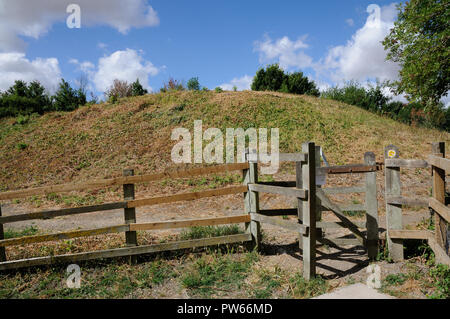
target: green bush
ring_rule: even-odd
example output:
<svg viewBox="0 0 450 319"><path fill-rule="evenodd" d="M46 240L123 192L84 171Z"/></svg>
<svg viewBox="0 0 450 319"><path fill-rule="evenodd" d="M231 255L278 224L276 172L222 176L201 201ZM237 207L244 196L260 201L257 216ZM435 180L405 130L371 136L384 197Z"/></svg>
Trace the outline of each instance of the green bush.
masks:
<svg viewBox="0 0 450 319"><path fill-rule="evenodd" d="M69 83L62 79L58 90L54 96L54 109L57 111L72 111L78 108L78 107L87 103L86 96L84 92L81 89L75 90L71 87Z"/></svg>
<svg viewBox="0 0 450 319"><path fill-rule="evenodd" d="M336 100L345 103L357 106L374 113L387 116L395 120L411 125L417 125L442 129L450 131L450 114L449 109L445 110L442 104L434 108L429 108L425 112L425 106L419 103L410 103L406 104L396 101L391 102L389 97L385 96L382 91L382 85L378 84L374 87L366 89L356 82L351 81L342 87L333 87L321 93L322 97Z"/></svg>
<svg viewBox="0 0 450 319"><path fill-rule="evenodd" d="M187 82L187 86L188 90L195 91L199 91L200 89L200 84L198 78L199 77L193 77Z"/></svg>
<svg viewBox="0 0 450 319"><path fill-rule="evenodd" d="M250 88L255 91L272 91L296 94L306 94L316 96L321 95L314 82L309 80L302 72L286 73L280 68L278 64L273 64L266 67L266 69L262 68L258 70Z"/></svg>
<svg viewBox="0 0 450 319"><path fill-rule="evenodd" d="M131 84L131 95L134 96L141 96L147 94L148 92L147 90L143 88L139 81L139 79L135 79L137 80Z"/></svg>
<svg viewBox="0 0 450 319"><path fill-rule="evenodd" d="M44 87L37 81L33 81L28 85L25 81L18 80L5 92L0 94L0 117L27 115L34 113L42 114L53 110L52 100L46 92Z"/></svg>
<svg viewBox="0 0 450 319"><path fill-rule="evenodd" d="M223 92L223 89L220 87L216 87L215 90L215 92L219 93Z"/></svg>

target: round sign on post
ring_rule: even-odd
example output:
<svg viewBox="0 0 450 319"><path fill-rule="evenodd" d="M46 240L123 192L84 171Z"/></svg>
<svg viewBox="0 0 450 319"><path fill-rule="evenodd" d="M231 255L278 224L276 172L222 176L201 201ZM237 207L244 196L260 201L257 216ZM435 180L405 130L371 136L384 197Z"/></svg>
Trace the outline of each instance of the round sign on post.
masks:
<svg viewBox="0 0 450 319"><path fill-rule="evenodd" d="M384 153L385 158L391 159L395 158L399 158L399 148L394 145L388 145L385 149L385 155Z"/></svg>

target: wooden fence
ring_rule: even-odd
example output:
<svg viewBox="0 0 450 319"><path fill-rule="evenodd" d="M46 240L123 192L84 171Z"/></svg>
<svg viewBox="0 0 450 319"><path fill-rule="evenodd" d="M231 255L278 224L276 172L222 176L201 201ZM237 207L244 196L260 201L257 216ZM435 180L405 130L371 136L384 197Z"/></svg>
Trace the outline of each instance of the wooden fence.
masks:
<svg viewBox="0 0 450 319"><path fill-rule="evenodd" d="M0 200L7 200L37 195L87 190L123 185L123 201L89 206L26 213L2 217L0 205L0 270L104 258L130 256L132 263L137 255L165 251L237 243L249 243L252 248L259 249L261 245L261 224L270 224L293 231L299 235L303 258L303 274L306 281L316 275L316 244L321 243L339 246L351 244L363 245L367 249L369 258L374 259L378 252L379 236L376 176L382 165L375 161L375 155L370 152L364 154L364 163L329 167L321 167L320 156L320 147L311 142L303 143L301 153L279 155L280 162L294 162L296 169L296 181L258 182L258 159L255 152L246 152L246 161L242 163L221 165L136 176L132 170L124 170L122 177L109 179L94 180L84 183L56 185L0 193ZM448 222L449 210L445 203L445 171L449 169L449 160L444 158L444 147L442 143L433 148L434 152L429 159L433 169L433 199L409 199L401 196L399 173L400 167L428 167L428 163L422 160L404 160L398 158L398 149L394 146L387 147L385 153L386 178L387 239L391 256L395 259L403 259L402 238L427 238L438 258L443 259L443 226L436 233L436 238L432 238L429 231L413 231L402 230L401 219L401 205L428 205L436 211L437 225L444 225L444 219ZM143 223L137 223L135 209L139 207L227 195L244 193L244 215ZM9 223L104 211L114 209L124 209L124 223L114 226L16 238L4 239L3 225ZM6 260L5 247L105 234L125 233L126 247L97 251L14 260ZM243 174L243 185L203 191L139 199L135 198L135 184L166 179L182 178L241 170ZM245 232L241 234L139 246L136 231L230 224L245 223ZM317 185L316 174L365 174L364 184L348 187L324 187ZM297 208L271 210L259 208L259 193L278 194L295 198L298 203ZM364 193L365 203L345 205L334 203L328 195ZM354 238L328 238L325 230L339 227L349 229ZM349 211L365 211L366 222L354 222L344 214ZM326 222L321 219L322 211L330 211L338 218L339 222ZM298 219L293 222L278 218L287 215L295 215Z"/></svg>
<svg viewBox="0 0 450 319"><path fill-rule="evenodd" d="M403 240L410 239L420 239L427 240L429 245L435 254L437 262L450 265L450 259L447 252L448 248L447 236L448 224L450 221L450 208L446 206L445 197L445 177L450 171L450 160L445 158L445 143L441 142L432 144L432 154L428 157L428 161L416 159L399 159L399 150L395 145L390 145L385 148L385 189L387 240L389 255L394 261L400 261L404 259L404 255ZM432 178L432 198L409 198L401 195L400 168L427 168L431 166ZM435 213L435 217L434 221L435 229L434 233L428 230L409 230L403 229L402 206L409 206L428 207Z"/></svg>
<svg viewBox="0 0 450 319"><path fill-rule="evenodd" d="M156 252L243 242L250 242L252 247L258 249L261 243L260 223L269 223L288 228L297 232L303 237L304 273L307 279L315 275L315 220L316 213L315 196L315 143L305 143L303 147L304 153L292 154L280 154L280 161L295 161L302 170L302 182L303 188L260 184L258 180L257 157L247 151L245 163L221 165L148 175L134 176L133 170L124 170L122 178L96 180L84 183L50 186L0 193L0 200L13 199L36 195L93 189L123 184L123 201L98 205L34 212L2 217L0 212L0 270L57 263L75 262L76 261L124 256L133 256ZM244 193L245 214L237 216L230 216L211 218L153 222L149 223L137 223L135 208L145 206L191 200L240 193ZM112 209L124 209L124 223L114 226L16 238L4 239L3 224L21 221L50 218L103 211ZM19 245L122 232L125 232L126 247L97 251L6 261L5 247ZM204 191L140 199L135 199L135 184L170 178L179 178L243 170L244 185ZM142 246L138 245L136 231L230 224L245 223L246 233L233 235ZM265 192L293 196L303 203L302 223L294 224L273 219L260 213L258 196L258 192Z"/></svg>
<svg viewBox="0 0 450 319"><path fill-rule="evenodd" d="M23 198L28 196L96 189L118 185L123 185L123 201L98 205L34 212L8 216L1 216L1 206L0 211L0 270L56 263L125 256L133 256L155 252L207 246L252 241L251 233L247 233L228 236L182 241L153 245L138 246L136 231L228 224L247 223L251 221L250 215L230 216L213 218L140 223L136 222L135 208L145 206L183 201L234 194L247 193L247 185L229 187L204 191L179 194L139 199L135 198L135 184L171 178L182 178L208 174L248 170L249 163L238 163L183 170L148 175L134 176L133 170L124 170L123 177L110 179L96 180L84 183L57 185L0 193L0 200ZM110 210L113 209L124 209L124 224L106 227L16 238L4 239L3 224L38 219L43 219ZM126 243L127 247L90 252L77 253L55 256L49 256L6 261L5 247L74 238L125 232Z"/></svg>

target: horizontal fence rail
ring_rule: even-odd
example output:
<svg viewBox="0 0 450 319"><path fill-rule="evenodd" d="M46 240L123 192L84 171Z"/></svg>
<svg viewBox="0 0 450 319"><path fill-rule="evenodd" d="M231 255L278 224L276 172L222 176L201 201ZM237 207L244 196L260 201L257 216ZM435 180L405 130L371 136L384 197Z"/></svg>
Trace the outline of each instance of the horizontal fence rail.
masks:
<svg viewBox="0 0 450 319"><path fill-rule="evenodd" d="M218 196L243 193L248 191L246 186L238 186L234 187L230 187L204 191L189 193L185 193L144 199L134 200L90 206L86 206L71 208L55 210L36 212L7 216L0 216L0 224L37 219L47 219L62 216L87 213L110 210L124 208L131 208L143 206L147 206L165 203L171 203L181 201L185 201Z"/></svg>
<svg viewBox="0 0 450 319"><path fill-rule="evenodd" d="M155 174L135 176L127 176L108 179L93 180L87 182L71 184L65 184L50 186L11 191L0 193L0 200L14 199L37 195L47 195L53 193L57 193L95 189L114 186L128 184L141 183L162 180L168 178L174 179L177 178L183 178L202 175L240 170L247 169L250 165L247 163L241 163L220 165L202 168L194 168L185 170L169 171Z"/></svg>
<svg viewBox="0 0 450 319"><path fill-rule="evenodd" d="M294 197L302 199L306 199L307 195L307 191L305 189L291 188L282 187L257 184L248 184L248 188L250 191L257 192L268 193L273 194L277 194L281 195Z"/></svg>
<svg viewBox="0 0 450 319"><path fill-rule="evenodd" d="M439 157L438 157L434 155L430 155L428 158L429 164L439 168L447 172L447 173L450 172L450 159Z"/></svg>
<svg viewBox="0 0 450 319"><path fill-rule="evenodd" d="M247 242L252 240L252 236L248 233L232 235L218 237L206 238L192 240L180 241L168 243L138 246L120 248L90 252L52 256L40 257L9 261L0 263L0 270L4 270L35 266L55 264L56 263L64 263L89 260L98 259L139 255L165 251L169 251L201 247Z"/></svg>
<svg viewBox="0 0 450 319"><path fill-rule="evenodd" d="M239 216L216 217L214 218L198 219L171 221L153 222L149 223L117 225L113 226L91 229L42 235L30 236L15 238L0 240L0 247L28 244L75 238L93 236L114 233L143 230L151 230L164 229L181 228L197 226L207 226L227 224L245 223L251 221L250 215L241 215Z"/></svg>
<svg viewBox="0 0 450 319"><path fill-rule="evenodd" d="M399 167L408 168L425 168L429 167L429 163L424 160L416 159L404 159L395 158L391 159L386 159L385 162L385 167L392 168L401 168Z"/></svg>

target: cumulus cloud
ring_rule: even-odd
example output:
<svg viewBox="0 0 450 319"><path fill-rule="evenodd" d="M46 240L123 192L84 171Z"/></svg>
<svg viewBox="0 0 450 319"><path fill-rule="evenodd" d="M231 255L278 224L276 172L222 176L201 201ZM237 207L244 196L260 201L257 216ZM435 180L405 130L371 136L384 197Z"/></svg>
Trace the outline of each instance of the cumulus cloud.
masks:
<svg viewBox="0 0 450 319"><path fill-rule="evenodd" d="M239 90L249 90L251 86L252 80L253 82L253 77L246 75L245 76L238 78L234 78L228 83L221 84L220 87L224 90L232 90L236 86L238 91Z"/></svg>
<svg viewBox="0 0 450 319"><path fill-rule="evenodd" d="M378 79L382 81L387 80L396 80L400 66L394 62L386 61L386 52L383 47L382 42L393 26L396 15L396 8L394 4L382 7L372 5L368 7L368 11L369 15L364 26L356 31L350 40L344 45L337 46L330 49L326 57L321 62L317 64L316 68L319 73L327 73L334 82L341 81L356 80L363 82Z"/></svg>
<svg viewBox="0 0 450 319"><path fill-rule="evenodd" d="M48 90L52 93L56 91L59 82L61 77L61 73L58 61L56 58L37 58L33 60L27 59L23 53L0 53L0 90L4 91L10 87L14 82L16 80L22 80L28 82L37 80Z"/></svg>
<svg viewBox="0 0 450 319"><path fill-rule="evenodd" d="M286 69L295 67L298 68L304 68L312 66L312 58L304 53L303 49L309 48L305 42L306 36L301 37L295 41L290 40L289 37L285 36L274 41L266 34L263 41L256 41L254 44L254 51L259 53L259 59L260 63L265 63L274 61L278 62L281 68Z"/></svg>
<svg viewBox="0 0 450 319"><path fill-rule="evenodd" d="M151 62L144 59L142 55L142 52L130 49L116 51L110 55L108 55L100 58L96 67L91 61L85 61L81 62L76 59L70 59L69 63L76 65L78 70L86 74L88 78L93 84L98 92L104 92L109 89L115 79L129 82L133 82L138 78L143 87L151 91L153 90L149 85L149 77L157 75L161 69L152 64Z"/></svg>
<svg viewBox="0 0 450 319"><path fill-rule="evenodd" d="M74 2L71 0L0 0L0 50L7 52L15 51L22 52L25 50L26 44L19 36L38 38L50 30L53 24L60 22L65 22L69 15L66 11L67 6ZM147 27L159 25L159 19L156 11L144 0L77 0L76 3L81 7L81 27L99 25L106 25L116 29L122 33L127 33L132 27Z"/></svg>

